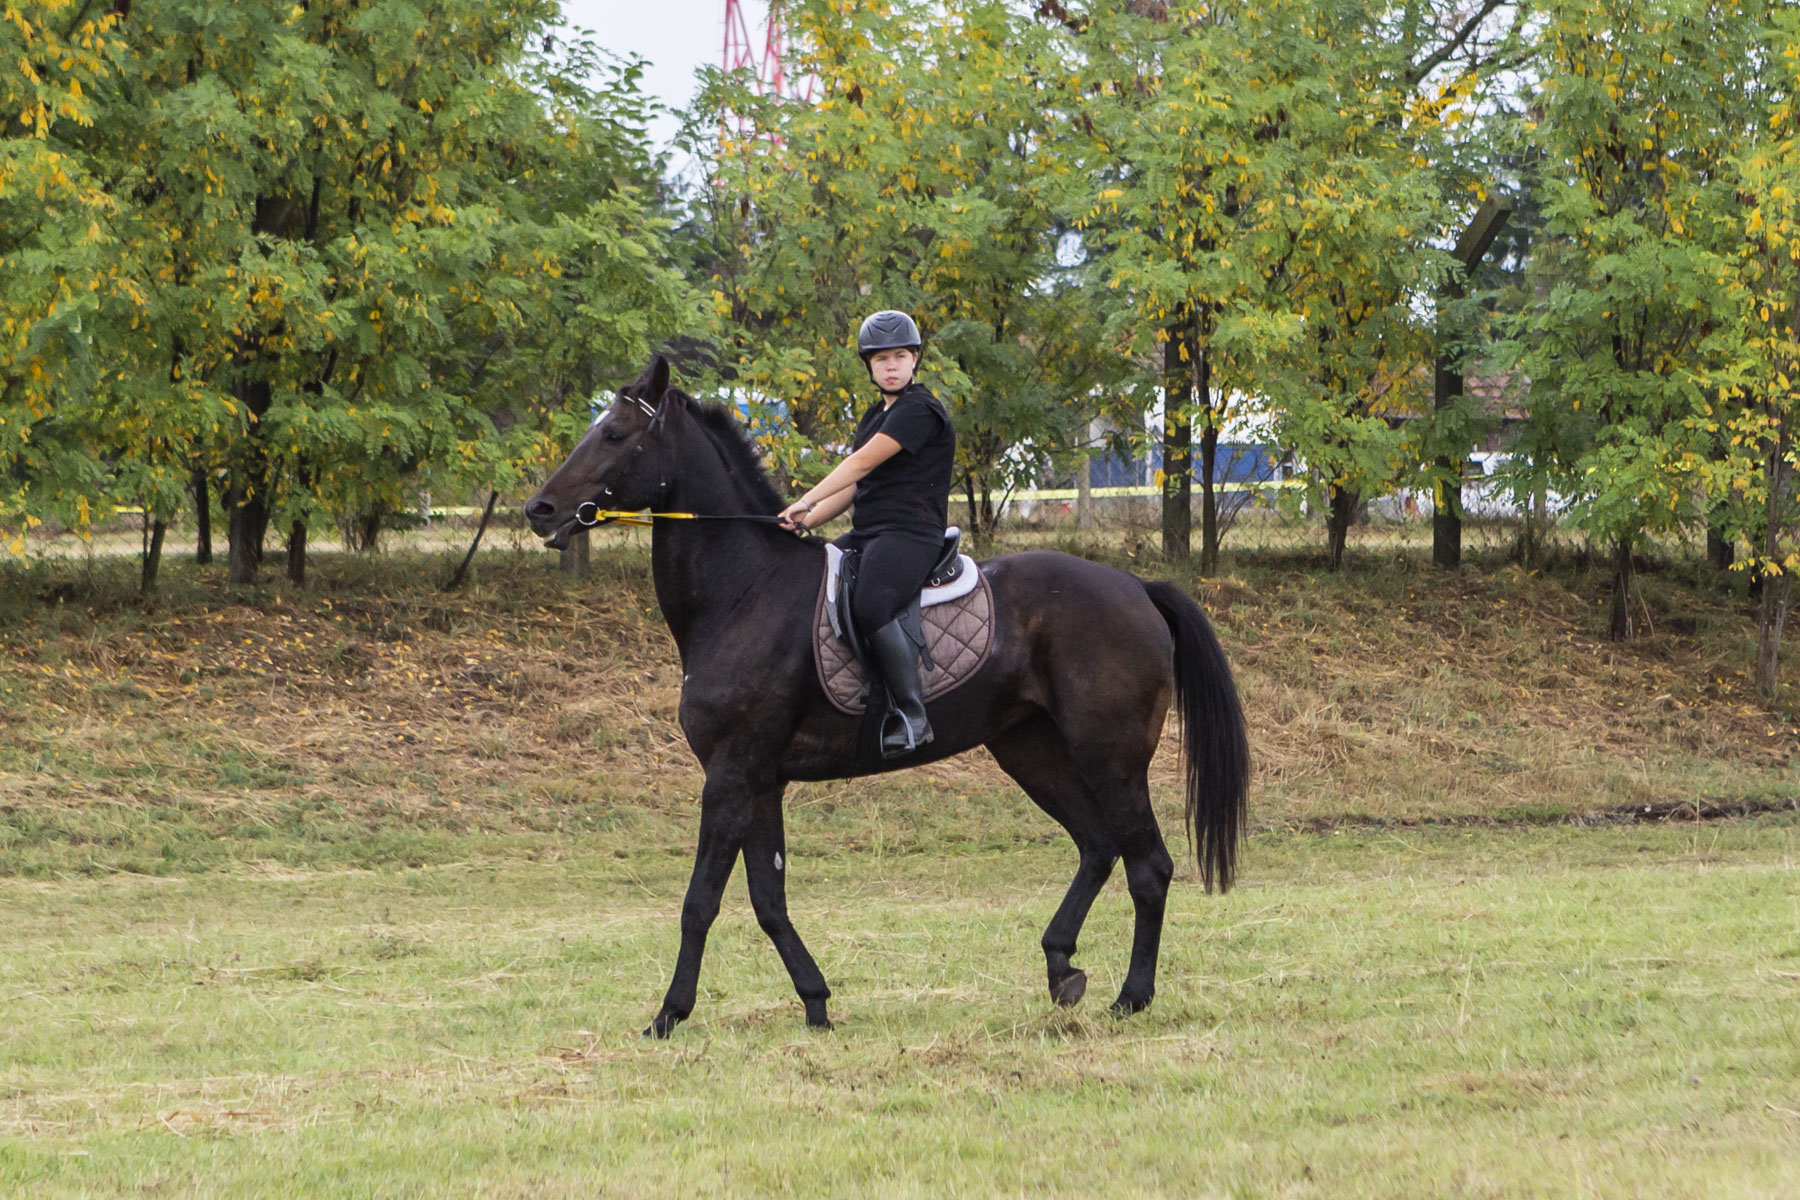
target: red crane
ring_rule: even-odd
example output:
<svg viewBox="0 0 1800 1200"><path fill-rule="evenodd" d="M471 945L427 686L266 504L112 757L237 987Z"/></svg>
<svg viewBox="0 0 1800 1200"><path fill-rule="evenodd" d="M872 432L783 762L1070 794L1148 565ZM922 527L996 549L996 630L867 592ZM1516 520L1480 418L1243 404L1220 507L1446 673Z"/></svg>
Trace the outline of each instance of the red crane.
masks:
<svg viewBox="0 0 1800 1200"><path fill-rule="evenodd" d="M763 48L759 57L750 34L750 25L745 13L743 0L725 0L723 67L727 73L748 69L754 77L757 92L809 103L813 88L811 75L796 79L788 74L785 61L788 51L783 0L769 0Z"/></svg>

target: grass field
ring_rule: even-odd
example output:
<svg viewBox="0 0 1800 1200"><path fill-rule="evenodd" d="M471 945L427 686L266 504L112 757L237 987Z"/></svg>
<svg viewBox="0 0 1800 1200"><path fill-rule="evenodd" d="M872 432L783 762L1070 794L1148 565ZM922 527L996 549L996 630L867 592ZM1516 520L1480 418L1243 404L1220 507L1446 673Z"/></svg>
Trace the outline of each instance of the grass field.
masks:
<svg viewBox="0 0 1800 1200"><path fill-rule="evenodd" d="M1172 896L1156 1005L1125 1023L1101 1013L1124 971L1131 908L1117 879L1094 908L1077 960L1094 979L1088 1006L1069 1014L1047 1004L1037 939L1074 867L1067 841L980 756L881 781L797 787L789 794L792 913L834 988L835 1033L812 1035L736 880L711 941L696 1016L667 1044L639 1040L672 966L699 779L671 724L679 676L648 592L643 551L628 544L596 554L592 579L567 583L538 559L486 559L471 590L445 598L427 587L443 564L322 558L312 589L230 592L211 575L169 570L160 604L142 607L105 567L70 589L15 575L0 613L0 1196L664 1195L1777 1196L1800 1194L1800 836L1796 712L1750 693L1744 601L1705 580L1648 575L1642 603L1656 633L1624 648L1600 640L1605 582L1575 574L1442 577L1398 568L1332 579L1276 566L1194 586L1213 611L1246 697L1260 769L1240 889L1206 897L1184 863ZM1165 755L1155 780L1173 850L1182 858L1175 760Z"/></svg>

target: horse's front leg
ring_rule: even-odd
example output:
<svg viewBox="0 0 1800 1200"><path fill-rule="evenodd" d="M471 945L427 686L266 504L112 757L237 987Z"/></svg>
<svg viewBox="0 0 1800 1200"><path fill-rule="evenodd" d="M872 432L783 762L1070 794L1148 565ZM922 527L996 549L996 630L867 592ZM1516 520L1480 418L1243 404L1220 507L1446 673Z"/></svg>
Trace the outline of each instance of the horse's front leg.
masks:
<svg viewBox="0 0 1800 1200"><path fill-rule="evenodd" d="M759 793L754 799L752 820L744 838L743 850L750 897L760 927L770 938L787 969L797 993L804 1006L807 1026L819 1029L831 1029L826 1007L831 991L788 916L784 884L788 867L782 808L782 790L779 786Z"/></svg>
<svg viewBox="0 0 1800 1200"><path fill-rule="evenodd" d="M747 788L710 776L703 790L700 829L695 864L681 912L681 944L673 977L662 1005L644 1035L666 1039L678 1023L690 1016L695 1002L699 972L708 932L719 911L721 897L741 846L750 816L750 794Z"/></svg>

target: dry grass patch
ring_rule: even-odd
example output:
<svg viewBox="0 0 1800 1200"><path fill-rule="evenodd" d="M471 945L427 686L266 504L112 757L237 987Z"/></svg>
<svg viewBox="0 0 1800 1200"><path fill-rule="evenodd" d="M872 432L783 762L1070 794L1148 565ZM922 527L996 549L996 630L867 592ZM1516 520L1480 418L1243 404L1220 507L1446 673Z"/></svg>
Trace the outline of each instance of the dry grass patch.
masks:
<svg viewBox="0 0 1800 1200"><path fill-rule="evenodd" d="M192 848L157 844L183 827L250 841L315 837L320 829L566 836L692 805L701 780L676 724L681 672L655 604L643 545L625 539L596 549L590 579L567 581L546 556L493 556L464 593L438 594L432 560L321 558L311 588L227 589L216 571L173 567L159 606L134 604L128 574L97 573L64 604L15 599L0 625L0 806L14 832L0 835L0 870L34 869L18 846L61 841L60 864L166 871ZM1271 566L1189 583L1211 609L1245 695L1258 769L1252 821L1264 828L1354 817L1400 820L1541 814L1777 794L1800 783L1796 712L1755 698L1745 672L1751 628L1745 602L1720 587L1671 575L1645 577L1645 613L1654 632L1623 647L1605 642L1599 623L1605 583L1573 573L1532 577L1516 569L1451 578L1396 566L1334 576ZM794 788L793 804L829 816L820 833L855 849L883 839L904 850L911 821L952 812L1003 837L1055 837L984 753L896 777ZM1173 735L1154 764L1158 802L1173 817L1180 793ZM423 861L467 851L414 839L392 853Z"/></svg>

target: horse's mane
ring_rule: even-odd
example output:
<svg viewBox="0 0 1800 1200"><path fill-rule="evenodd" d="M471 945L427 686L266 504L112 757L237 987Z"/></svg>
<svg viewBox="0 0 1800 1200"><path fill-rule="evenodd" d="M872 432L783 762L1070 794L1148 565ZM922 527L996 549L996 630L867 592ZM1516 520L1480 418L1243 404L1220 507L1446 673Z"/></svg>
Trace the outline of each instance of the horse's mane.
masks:
<svg viewBox="0 0 1800 1200"><path fill-rule="evenodd" d="M786 507L782 495L770 480L759 455L733 411L724 405L704 403L677 389L671 389L683 402L687 411L718 448L735 476L741 479L750 492L757 511L775 513Z"/></svg>

